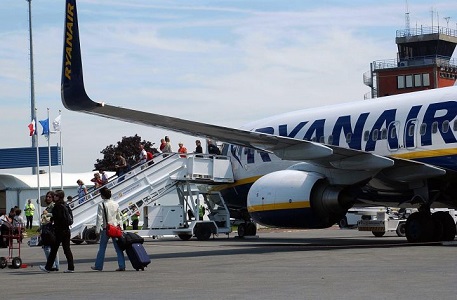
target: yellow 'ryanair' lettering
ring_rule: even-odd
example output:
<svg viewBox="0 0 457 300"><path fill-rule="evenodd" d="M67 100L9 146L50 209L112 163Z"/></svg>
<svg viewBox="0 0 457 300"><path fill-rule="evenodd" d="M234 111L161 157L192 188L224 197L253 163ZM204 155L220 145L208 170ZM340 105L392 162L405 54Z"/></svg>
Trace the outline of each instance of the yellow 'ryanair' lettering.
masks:
<svg viewBox="0 0 457 300"><path fill-rule="evenodd" d="M65 66L65 77L71 80L71 65L72 51L73 45L72 40L73 40L74 10L74 5L68 4L67 7L67 12L66 35L66 43L65 54L66 52L65 59L66 59Z"/></svg>

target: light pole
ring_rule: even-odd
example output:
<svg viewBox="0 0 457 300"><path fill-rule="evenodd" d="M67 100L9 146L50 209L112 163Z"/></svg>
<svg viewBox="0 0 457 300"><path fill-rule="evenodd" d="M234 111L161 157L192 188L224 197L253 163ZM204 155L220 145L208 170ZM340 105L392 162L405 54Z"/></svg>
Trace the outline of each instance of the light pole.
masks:
<svg viewBox="0 0 457 300"><path fill-rule="evenodd" d="M29 37L30 59L30 81L31 87L30 85L31 99L31 121L36 123L37 124L35 104L34 87L34 80L33 57L33 51L32 30L31 7L31 1L33 0L26 0L28 3L29 28ZM34 133L34 135L32 135L32 148L34 148L38 147L37 142L37 137ZM32 170L32 174L37 174L38 172L38 168L33 166ZM39 128L35 128L36 131Z"/></svg>

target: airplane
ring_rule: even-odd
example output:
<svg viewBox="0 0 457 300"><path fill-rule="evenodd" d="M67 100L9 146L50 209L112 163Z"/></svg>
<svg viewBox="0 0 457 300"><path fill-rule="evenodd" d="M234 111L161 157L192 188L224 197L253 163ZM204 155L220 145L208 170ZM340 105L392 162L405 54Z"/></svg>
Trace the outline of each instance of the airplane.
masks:
<svg viewBox="0 0 457 300"><path fill-rule="evenodd" d="M456 188L457 178L457 86L392 96L369 100L290 112L251 122L239 129L208 124L147 112L112 106L103 102L95 102L88 97L84 85L76 0L66 0L66 9L62 72L61 95L63 105L70 110L164 129L223 142L222 154L231 158L235 182L219 188L231 212L247 220L246 230L252 232L252 221L274 227L318 229L330 227L340 220L352 206L385 206L405 208L412 207L418 208L418 212L411 214L406 223L406 238L410 242L452 241L456 234L456 226L451 215L443 212L430 213L432 207L457 208Z"/></svg>

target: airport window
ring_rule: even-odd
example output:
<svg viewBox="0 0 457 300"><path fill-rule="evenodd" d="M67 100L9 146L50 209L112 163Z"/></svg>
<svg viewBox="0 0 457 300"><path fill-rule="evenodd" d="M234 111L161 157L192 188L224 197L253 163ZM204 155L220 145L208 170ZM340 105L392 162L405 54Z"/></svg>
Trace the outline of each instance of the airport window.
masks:
<svg viewBox="0 0 457 300"><path fill-rule="evenodd" d="M442 131L443 133L447 133L449 129L449 122L450 121L446 120L442 123Z"/></svg>
<svg viewBox="0 0 457 300"><path fill-rule="evenodd" d="M413 86L413 76L411 75L406 75L405 78L405 87L408 88L414 87Z"/></svg>
<svg viewBox="0 0 457 300"><path fill-rule="evenodd" d="M430 86L430 75L427 73L423 73L422 76L423 86Z"/></svg>
<svg viewBox="0 0 457 300"><path fill-rule="evenodd" d="M328 140L328 144L331 144L329 145L333 144L333 135L329 135Z"/></svg>
<svg viewBox="0 0 457 300"><path fill-rule="evenodd" d="M372 133L372 137L373 141L379 140L378 139L379 135L379 131L378 129L374 129Z"/></svg>
<svg viewBox="0 0 457 300"><path fill-rule="evenodd" d="M405 76L401 75L399 76L397 76L397 87L398 89L402 89L405 88Z"/></svg>
<svg viewBox="0 0 457 300"><path fill-rule="evenodd" d="M432 131L433 135L435 133L437 133L438 129L438 121L437 123L436 121L432 123Z"/></svg>
<svg viewBox="0 0 457 300"><path fill-rule="evenodd" d="M364 132L364 141L368 141L370 134L370 133L368 130Z"/></svg>
<svg viewBox="0 0 457 300"><path fill-rule="evenodd" d="M427 125L426 123L422 123L420 127L420 135L424 135L426 133Z"/></svg>
<svg viewBox="0 0 457 300"><path fill-rule="evenodd" d="M381 139L387 139L387 129L385 128L384 127L381 131Z"/></svg>
<svg viewBox="0 0 457 300"><path fill-rule="evenodd" d="M346 142L349 144L351 142L352 134L353 133L347 133L346 136ZM457 121L454 123L457 124Z"/></svg>
<svg viewBox="0 0 457 300"><path fill-rule="evenodd" d="M422 78L421 74L415 74L414 77L414 86L417 87L421 87L422 85L422 80L421 76Z"/></svg>

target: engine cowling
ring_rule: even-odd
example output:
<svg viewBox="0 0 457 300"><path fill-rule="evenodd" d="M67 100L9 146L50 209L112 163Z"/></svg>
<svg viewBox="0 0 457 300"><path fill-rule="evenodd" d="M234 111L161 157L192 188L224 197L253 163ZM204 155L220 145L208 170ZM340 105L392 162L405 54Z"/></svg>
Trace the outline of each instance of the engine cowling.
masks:
<svg viewBox="0 0 457 300"><path fill-rule="evenodd" d="M323 175L313 172L307 172L295 170L284 170L270 173L260 178L253 184L248 193L247 204L248 210L253 220L258 223L269 226L288 228L326 228L331 226L343 217L350 206L347 201L346 197L343 197L343 187L329 185L327 181Z"/></svg>

